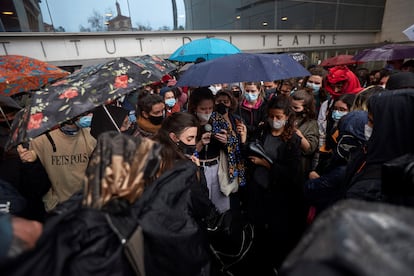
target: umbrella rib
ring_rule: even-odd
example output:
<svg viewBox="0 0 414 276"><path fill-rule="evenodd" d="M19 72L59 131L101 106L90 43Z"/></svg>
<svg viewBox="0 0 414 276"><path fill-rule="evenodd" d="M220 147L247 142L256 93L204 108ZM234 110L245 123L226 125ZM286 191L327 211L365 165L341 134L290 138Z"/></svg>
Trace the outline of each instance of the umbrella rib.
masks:
<svg viewBox="0 0 414 276"><path fill-rule="evenodd" d="M11 128L11 126L7 118L7 117L4 112L1 106L0 107L0 111L4 118L6 122L9 127L10 130Z"/></svg>
<svg viewBox="0 0 414 276"><path fill-rule="evenodd" d="M102 105L102 106L104 109L106 113L115 127L120 134L121 132L119 128L111 115L107 109L105 105Z"/></svg>

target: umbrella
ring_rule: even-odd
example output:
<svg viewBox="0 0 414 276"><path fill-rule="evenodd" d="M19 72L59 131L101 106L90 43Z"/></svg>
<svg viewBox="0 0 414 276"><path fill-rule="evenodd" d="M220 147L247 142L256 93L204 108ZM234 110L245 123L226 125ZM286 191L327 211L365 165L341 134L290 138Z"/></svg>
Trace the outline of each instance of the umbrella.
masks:
<svg viewBox="0 0 414 276"><path fill-rule="evenodd" d="M127 58L118 58L105 63L85 68L78 71L50 85L43 90L34 92L28 105L17 114L12 124L11 135L8 142L8 147L14 146L27 141L51 129L64 122L72 119L84 113L92 110L96 107L108 103L141 87L146 84L159 80L162 76L168 72L165 68L149 63L147 58L136 57L131 59Z"/></svg>
<svg viewBox="0 0 414 276"><path fill-rule="evenodd" d="M399 60L407 58L411 58L414 57L414 45L396 44L389 44L376 48L370 49L366 49L354 56L353 60L362 61L378 61L382 60L386 61L393 60Z"/></svg>
<svg viewBox="0 0 414 276"><path fill-rule="evenodd" d="M240 53L192 65L186 72L185 71L177 83L177 86L206 86L219 83L227 83L247 81L271 81L291 78L294 77L301 77L310 75L310 73L299 63L287 54L264 54Z"/></svg>
<svg viewBox="0 0 414 276"><path fill-rule="evenodd" d="M329 58L326 59L321 62L320 66L324 66L329 67L340 65L347 65L361 63L363 62L355 60L352 58L355 56L351 55L346 55L342 54L340 55L339 55Z"/></svg>
<svg viewBox="0 0 414 276"><path fill-rule="evenodd" d="M49 63L25 56L13 55L4 55L0 57L0 94L8 96L18 93L41 88L48 83L66 76L70 73L59 68Z"/></svg>
<svg viewBox="0 0 414 276"><path fill-rule="evenodd" d="M205 38L201 39L198 39L185 44L177 49L168 59L171 60L185 62L195 62L199 58L203 58L208 61L216 58L234 54L242 52L238 48L229 42L225 40L216 38Z"/></svg>
<svg viewBox="0 0 414 276"><path fill-rule="evenodd" d="M10 97L0 95L0 121L5 121L9 127L10 129L11 127L9 121L13 114L17 111L21 109L21 106L14 100Z"/></svg>

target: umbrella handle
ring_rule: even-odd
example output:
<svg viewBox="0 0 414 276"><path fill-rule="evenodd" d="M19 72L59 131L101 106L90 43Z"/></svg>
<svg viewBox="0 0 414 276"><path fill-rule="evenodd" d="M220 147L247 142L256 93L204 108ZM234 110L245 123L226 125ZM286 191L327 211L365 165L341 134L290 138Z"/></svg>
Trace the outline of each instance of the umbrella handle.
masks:
<svg viewBox="0 0 414 276"><path fill-rule="evenodd" d="M0 105L0 111L4 118L10 130L11 128L11 126L7 118L7 117L4 112L2 108L1 107Z"/></svg>
<svg viewBox="0 0 414 276"><path fill-rule="evenodd" d="M102 106L110 119L113 124L119 133L121 133L120 129L119 128L111 115L105 105L102 105Z"/></svg>

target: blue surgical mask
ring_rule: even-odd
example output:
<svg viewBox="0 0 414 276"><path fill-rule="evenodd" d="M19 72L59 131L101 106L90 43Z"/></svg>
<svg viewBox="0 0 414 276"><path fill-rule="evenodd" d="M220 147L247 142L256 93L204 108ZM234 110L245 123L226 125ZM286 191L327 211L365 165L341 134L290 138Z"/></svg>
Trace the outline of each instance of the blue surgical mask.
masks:
<svg viewBox="0 0 414 276"><path fill-rule="evenodd" d="M314 95L318 95L319 93L319 91L321 87L321 85L318 85L314 83L311 83L307 82L306 85L306 87L308 87L312 89Z"/></svg>
<svg viewBox="0 0 414 276"><path fill-rule="evenodd" d="M252 93L245 93L245 97L248 102L253 102L257 100L259 95L260 94Z"/></svg>
<svg viewBox="0 0 414 276"><path fill-rule="evenodd" d="M173 107L176 103L176 102L175 98L170 98L172 99L167 99L165 100L165 104L169 107Z"/></svg>
<svg viewBox="0 0 414 276"><path fill-rule="evenodd" d="M79 130L79 128L76 124L74 125L68 124L64 124L60 126L60 130L65 134L71 136L73 136L77 134Z"/></svg>
<svg viewBox="0 0 414 276"><path fill-rule="evenodd" d="M79 120L75 122L76 125L81 128L86 128L91 126L91 124L92 116L81 116Z"/></svg>
<svg viewBox="0 0 414 276"><path fill-rule="evenodd" d="M339 121L342 117L348 113L347 111L342 111L334 110L332 113L332 119L336 121Z"/></svg>
<svg viewBox="0 0 414 276"><path fill-rule="evenodd" d="M130 114L129 113L128 118L131 123L135 123L136 121L136 116L133 112L133 114Z"/></svg>

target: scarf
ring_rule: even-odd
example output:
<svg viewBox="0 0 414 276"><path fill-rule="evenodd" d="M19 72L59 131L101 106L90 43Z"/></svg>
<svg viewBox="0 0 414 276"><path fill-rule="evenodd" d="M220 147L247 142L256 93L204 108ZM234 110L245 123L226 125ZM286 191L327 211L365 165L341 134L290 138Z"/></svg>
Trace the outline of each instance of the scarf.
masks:
<svg viewBox="0 0 414 276"><path fill-rule="evenodd" d="M244 163L241 152L240 147L240 142L241 140L238 134L234 131L233 131L235 124L229 124L221 115L216 112L213 112L211 117L212 123L212 133L219 133L221 129L225 129L229 135L228 140L226 146L226 150L228 162L229 176L230 182L232 182L236 176L239 178L239 185L242 186L246 185L245 168ZM232 122L231 114L230 119Z"/></svg>
<svg viewBox="0 0 414 276"><path fill-rule="evenodd" d="M178 102L170 109L166 109L166 115L167 117L172 115L173 113L180 112L181 108L179 103Z"/></svg>
<svg viewBox="0 0 414 276"><path fill-rule="evenodd" d="M84 183L84 200L83 204L92 208L101 209L110 202L114 203L119 201L119 199L124 199L131 204L135 202L142 194L145 187L153 177L152 172L157 170L159 164L159 145L147 138L133 137L112 131L101 133L98 138L96 147L91 157L90 162L86 170L86 175ZM146 166L152 166L151 171ZM158 162L152 162L157 159Z"/></svg>
<svg viewBox="0 0 414 276"><path fill-rule="evenodd" d="M157 133L160 128L161 128L161 124L159 125L154 125L148 120L141 116L139 116L137 120L137 123L138 127L146 132L153 134Z"/></svg>

